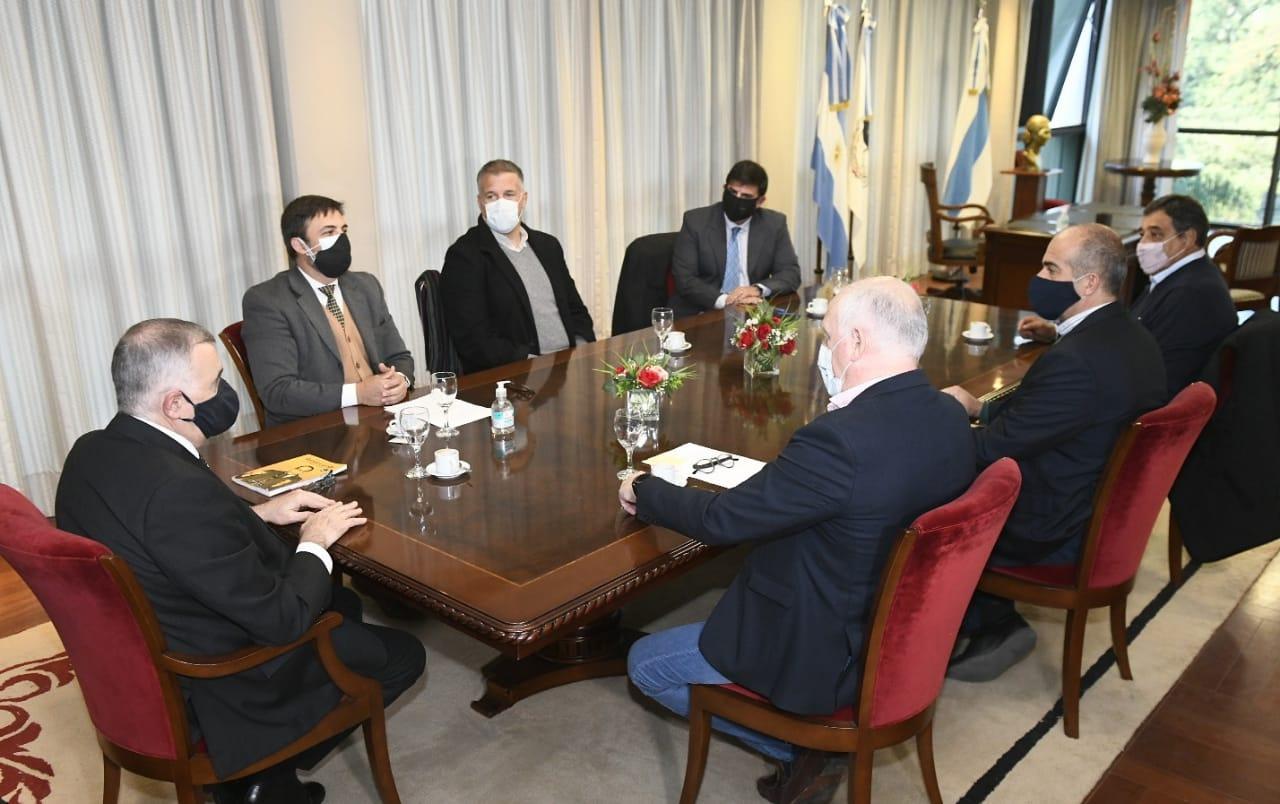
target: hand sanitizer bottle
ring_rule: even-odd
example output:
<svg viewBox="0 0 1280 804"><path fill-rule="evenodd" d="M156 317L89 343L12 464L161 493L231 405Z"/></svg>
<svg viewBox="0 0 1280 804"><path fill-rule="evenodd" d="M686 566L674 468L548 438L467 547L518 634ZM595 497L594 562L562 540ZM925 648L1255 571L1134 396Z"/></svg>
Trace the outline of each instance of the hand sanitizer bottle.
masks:
<svg viewBox="0 0 1280 804"><path fill-rule="evenodd" d="M506 385L510 382L505 380L497 382L494 401L491 406L491 435L497 438L510 437L515 431L514 419L514 409L507 397Z"/></svg>

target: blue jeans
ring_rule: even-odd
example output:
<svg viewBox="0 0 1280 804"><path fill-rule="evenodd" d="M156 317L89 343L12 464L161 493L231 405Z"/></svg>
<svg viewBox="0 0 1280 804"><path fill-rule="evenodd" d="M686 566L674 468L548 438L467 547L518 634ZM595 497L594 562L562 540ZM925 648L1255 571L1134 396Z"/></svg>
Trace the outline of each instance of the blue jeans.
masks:
<svg viewBox="0 0 1280 804"><path fill-rule="evenodd" d="M628 656L628 675L635 686L643 693L674 713L687 718L690 711L690 684L725 684L731 682L710 665L700 651L698 644L704 623L700 622L666 630L642 638L633 645ZM790 743L747 729L735 723L712 717L711 728L735 738L768 757L781 761L792 761L794 749Z"/></svg>

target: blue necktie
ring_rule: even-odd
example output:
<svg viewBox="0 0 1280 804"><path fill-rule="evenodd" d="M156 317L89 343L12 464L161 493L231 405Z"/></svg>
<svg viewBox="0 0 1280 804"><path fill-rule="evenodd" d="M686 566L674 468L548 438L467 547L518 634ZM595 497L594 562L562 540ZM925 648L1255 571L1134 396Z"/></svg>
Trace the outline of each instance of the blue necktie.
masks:
<svg viewBox="0 0 1280 804"><path fill-rule="evenodd" d="M721 291L726 294L743 285L746 281L740 281L741 265L739 242L738 238L742 228L741 226L734 226L731 230Z"/></svg>

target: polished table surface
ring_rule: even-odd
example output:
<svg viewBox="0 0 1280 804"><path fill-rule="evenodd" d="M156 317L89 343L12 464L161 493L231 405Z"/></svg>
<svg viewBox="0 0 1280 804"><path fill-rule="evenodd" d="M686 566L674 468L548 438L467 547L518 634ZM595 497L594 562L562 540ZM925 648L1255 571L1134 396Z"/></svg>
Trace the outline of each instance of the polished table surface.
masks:
<svg viewBox="0 0 1280 804"><path fill-rule="evenodd" d="M488 407L497 379L510 379L537 392L531 401L515 401L517 432L509 457L495 451L486 420L466 425L449 442L472 468L460 481L410 480L403 476L413 460L408 446L390 444L384 429L391 417L378 408L355 407L206 446L205 456L222 478L306 452L350 464L329 496L359 500L370 522L345 536L331 551L337 563L351 573L366 576L518 660L531 655L564 634L618 608L627 599L711 554L710 549L677 533L643 524L619 510L616 473L625 458L612 433L612 414L622 404L602 389L604 375L594 371L613 355L656 341L651 331L623 335L461 378L459 398ZM815 318L803 321L797 355L782 359L780 377L760 380L744 376L742 354L727 345L736 313L711 312L676 323L694 346L680 364L694 366L698 375L663 405L658 448L639 451L637 459L690 441L768 461L776 456L795 430L825 411L827 398L814 364L822 332ZM1018 312L937 298L927 300L931 338L921 366L938 387L959 382L979 396L1015 383L1035 357L1037 346L1012 347ZM988 320L996 336L988 345L967 345L960 335L971 320ZM433 432L422 452L425 466L433 449L447 445ZM247 499L258 502L263 498L233 485Z"/></svg>

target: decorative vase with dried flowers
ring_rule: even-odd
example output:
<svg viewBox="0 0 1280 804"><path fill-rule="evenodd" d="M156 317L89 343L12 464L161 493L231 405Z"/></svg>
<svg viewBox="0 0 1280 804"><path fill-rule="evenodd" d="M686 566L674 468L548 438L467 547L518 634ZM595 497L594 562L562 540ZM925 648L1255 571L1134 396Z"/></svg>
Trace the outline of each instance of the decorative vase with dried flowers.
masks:
<svg viewBox="0 0 1280 804"><path fill-rule="evenodd" d="M1145 120L1149 125L1145 142L1143 161L1147 164L1160 163L1167 136L1165 120L1175 113L1181 101L1181 93L1178 85L1180 73L1171 69L1171 62L1163 45L1161 33L1158 29L1152 33L1150 48L1151 58L1141 67L1141 72L1152 77L1152 87L1150 93L1141 102Z"/></svg>

